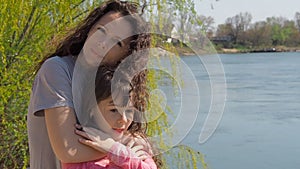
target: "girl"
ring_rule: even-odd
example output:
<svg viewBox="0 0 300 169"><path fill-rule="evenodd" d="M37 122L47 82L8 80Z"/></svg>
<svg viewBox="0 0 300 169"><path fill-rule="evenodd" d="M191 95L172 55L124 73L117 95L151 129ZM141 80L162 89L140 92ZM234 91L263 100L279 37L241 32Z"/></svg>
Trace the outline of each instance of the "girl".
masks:
<svg viewBox="0 0 300 169"><path fill-rule="evenodd" d="M124 72L119 73L115 78L112 87L112 82L114 71L104 66L100 66L96 75L95 88L95 94L103 123L100 127L101 131L88 127L84 127L84 132L80 130L76 130L77 134L83 137L79 139L80 142L97 150L101 151L105 150L106 156L98 160L80 163L63 163L63 169L100 169L104 168L143 169L156 169L157 167L153 159L151 158L152 154L151 147L148 141L147 142L145 131L147 126L146 123L142 123L143 119L143 115L141 113L145 106L145 102L139 100L138 95L146 92L146 87L140 84L145 84L146 78L140 78L145 76L145 72L143 71L133 78L131 84L128 74Z"/></svg>
<svg viewBox="0 0 300 169"><path fill-rule="evenodd" d="M112 0L103 4L91 12L85 20L66 38L60 43L55 52L50 54L40 63L36 77L33 85L27 117L27 123L29 144L30 164L30 169L53 169L60 168L60 161L67 163L74 163L95 160L104 157L106 153L94 149L78 143L79 136L73 132L76 119L72 97L72 81L74 65L77 58L80 54L86 55L93 54L93 56L99 56L102 60L101 64L116 66L119 62L134 51L149 47L149 36L141 34L135 35L133 31L139 31L145 29L145 22L136 15L129 20L106 27L107 24L124 16L132 16L138 13L138 7L135 3ZM99 38L99 43L93 43L95 39L93 37L96 33ZM119 39L121 32L124 39Z"/></svg>

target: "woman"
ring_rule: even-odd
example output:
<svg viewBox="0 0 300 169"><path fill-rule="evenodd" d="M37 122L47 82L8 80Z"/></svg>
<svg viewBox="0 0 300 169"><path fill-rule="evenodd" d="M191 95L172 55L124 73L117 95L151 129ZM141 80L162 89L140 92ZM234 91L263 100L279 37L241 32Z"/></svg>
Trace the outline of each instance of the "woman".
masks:
<svg viewBox="0 0 300 169"><path fill-rule="evenodd" d="M138 31L143 30L145 23L136 15L124 25L115 25L114 27L120 28L125 33L124 38L128 34L133 36L118 41L110 39L116 39L118 32L114 31L107 33L104 32L105 26L110 22L124 16L132 16L138 12L138 8L136 4L128 2L121 2L117 0L113 0L103 4L91 12L85 20L76 28L74 32L63 40L57 48L55 52L49 55L40 63L36 77L33 86L28 110L27 121L29 143L30 159L30 169L54 169L60 167L60 161L67 163L72 163L88 161L99 159L105 156L104 152L98 151L81 144L78 142L79 136L74 133L74 126L76 119L72 97L72 79L74 66L76 59L80 54L87 55L92 53L94 56L98 56L97 50L95 53L95 46L89 47L90 41L95 33L101 31L102 38L103 42L111 41L111 44L101 43L99 51L103 50L104 55L101 63L106 65L115 66L123 59L134 51L149 47L149 36L141 34L137 35L132 30Z"/></svg>

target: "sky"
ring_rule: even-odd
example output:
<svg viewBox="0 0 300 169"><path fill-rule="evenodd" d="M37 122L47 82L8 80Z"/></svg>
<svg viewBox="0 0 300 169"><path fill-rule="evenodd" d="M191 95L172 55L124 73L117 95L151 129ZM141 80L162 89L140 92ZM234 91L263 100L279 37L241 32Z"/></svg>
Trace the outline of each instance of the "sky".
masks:
<svg viewBox="0 0 300 169"><path fill-rule="evenodd" d="M199 15L209 16L213 17L215 22L215 26L225 23L226 18L235 16L241 12L249 12L252 16L252 23L259 21L265 21L267 17L271 17L274 16L278 17L280 16L285 17L290 20L294 20L294 16L296 12L300 12L300 0L194 0L195 4L195 9Z"/></svg>

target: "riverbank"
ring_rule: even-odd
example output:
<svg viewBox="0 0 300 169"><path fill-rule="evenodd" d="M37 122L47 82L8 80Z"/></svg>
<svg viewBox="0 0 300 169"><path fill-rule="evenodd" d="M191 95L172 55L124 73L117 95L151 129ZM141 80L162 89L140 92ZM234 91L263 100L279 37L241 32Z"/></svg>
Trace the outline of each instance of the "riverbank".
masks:
<svg viewBox="0 0 300 169"><path fill-rule="evenodd" d="M213 53L215 52L221 54L226 54L245 53L257 53L276 52L300 52L300 47L291 47L281 46L277 46L275 47L257 48L250 49L244 48L221 48L215 47L215 49L211 48L210 50L216 50L214 51L209 51ZM181 56L191 56L196 55L194 51L190 48L187 46L179 46L179 45L172 49ZM200 50L196 52L199 54L204 54L208 52L204 50L202 50L204 51ZM173 50L169 51L172 52L172 51Z"/></svg>
<svg viewBox="0 0 300 169"><path fill-rule="evenodd" d="M300 47L290 47L280 46L276 46L278 47L264 48L248 49L229 48L222 48L217 50L218 53L257 53L274 52L300 52Z"/></svg>

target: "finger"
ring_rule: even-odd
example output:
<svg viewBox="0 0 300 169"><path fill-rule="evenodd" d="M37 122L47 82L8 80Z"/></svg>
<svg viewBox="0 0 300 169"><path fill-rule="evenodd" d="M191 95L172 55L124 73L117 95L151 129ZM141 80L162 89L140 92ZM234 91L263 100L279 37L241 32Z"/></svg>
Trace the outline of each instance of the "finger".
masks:
<svg viewBox="0 0 300 169"><path fill-rule="evenodd" d="M82 126L79 124L75 124L75 128L79 130L82 130Z"/></svg>
<svg viewBox="0 0 300 169"><path fill-rule="evenodd" d="M97 143L91 140L84 139L82 138L77 139L79 140L79 142L83 144L91 147L95 149L98 149L99 148Z"/></svg>
<svg viewBox="0 0 300 169"><path fill-rule="evenodd" d="M104 151L106 150L102 148L100 144L94 141L81 138L79 138L79 142L94 149L99 151L103 153L107 153L109 151Z"/></svg>
<svg viewBox="0 0 300 169"><path fill-rule="evenodd" d="M139 146L135 146L130 149L134 152L136 152L143 149L144 147L141 145L137 145Z"/></svg>
<svg viewBox="0 0 300 169"><path fill-rule="evenodd" d="M140 151L135 152L135 155L138 157L145 156L146 154L146 152L142 150L138 150Z"/></svg>
<svg viewBox="0 0 300 169"><path fill-rule="evenodd" d="M100 139L101 134L103 133L99 132L96 131L100 131L98 130L93 128L87 127L83 127L84 134L86 135L86 138L90 138L89 139L94 141L98 138Z"/></svg>
<svg viewBox="0 0 300 169"><path fill-rule="evenodd" d="M136 155L139 159L144 160L150 157L149 156L146 152L139 151Z"/></svg>
<svg viewBox="0 0 300 169"><path fill-rule="evenodd" d="M126 135L124 135L120 141L120 143L124 144L122 145L127 145L130 140L130 137Z"/></svg>
<svg viewBox="0 0 300 169"><path fill-rule="evenodd" d="M92 144L93 141L87 139L81 138L78 139L80 143L87 145L92 146L93 142Z"/></svg>
<svg viewBox="0 0 300 169"><path fill-rule="evenodd" d="M83 126L82 128L84 128L82 129L88 133L95 134L96 135L103 134L103 132L102 131L92 127L87 127Z"/></svg>
<svg viewBox="0 0 300 169"><path fill-rule="evenodd" d="M90 139L87 133L83 131L77 130L75 130L75 133L80 136L86 139Z"/></svg>
<svg viewBox="0 0 300 169"><path fill-rule="evenodd" d="M111 137L102 131L91 127L83 127L83 130L91 137L89 138L96 137L101 137L103 139Z"/></svg>
<svg viewBox="0 0 300 169"><path fill-rule="evenodd" d="M136 138L136 143L139 145L145 145L143 146L147 145L146 141L142 138Z"/></svg>
<svg viewBox="0 0 300 169"><path fill-rule="evenodd" d="M145 159L150 158L146 155L145 155L138 157L142 160L147 160Z"/></svg>
<svg viewBox="0 0 300 169"><path fill-rule="evenodd" d="M93 141L82 138L77 139L79 140L79 142L85 145L89 146L93 148L95 147L95 142L93 142Z"/></svg>
<svg viewBox="0 0 300 169"><path fill-rule="evenodd" d="M132 148L135 142L132 138L127 144L127 147Z"/></svg>

